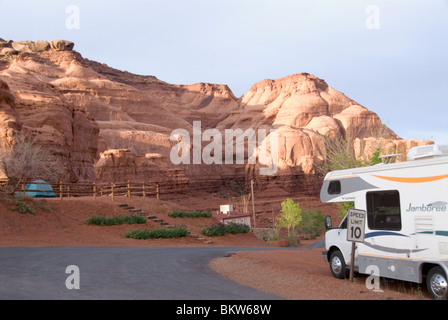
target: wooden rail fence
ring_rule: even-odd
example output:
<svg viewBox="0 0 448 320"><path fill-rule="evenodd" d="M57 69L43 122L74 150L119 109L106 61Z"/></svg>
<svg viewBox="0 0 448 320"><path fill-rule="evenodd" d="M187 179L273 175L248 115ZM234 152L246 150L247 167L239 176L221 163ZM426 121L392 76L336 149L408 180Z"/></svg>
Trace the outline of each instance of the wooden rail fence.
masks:
<svg viewBox="0 0 448 320"><path fill-rule="evenodd" d="M112 201L114 201L116 196L125 196L130 197L134 196L145 197L155 197L158 201L160 198L160 184L158 183L149 184L145 183L133 183L129 180L121 183L114 182L110 183L99 183L95 182L91 183L68 183L61 181L54 183L27 181L21 183L20 188L15 192L16 196L30 194L36 192L41 193L44 195L54 193L55 197L59 197L61 200L65 197L70 197L93 196L94 200L98 196L111 196ZM31 187L34 185L52 186L50 191L42 187ZM8 182L7 180L0 180L0 185L6 186Z"/></svg>

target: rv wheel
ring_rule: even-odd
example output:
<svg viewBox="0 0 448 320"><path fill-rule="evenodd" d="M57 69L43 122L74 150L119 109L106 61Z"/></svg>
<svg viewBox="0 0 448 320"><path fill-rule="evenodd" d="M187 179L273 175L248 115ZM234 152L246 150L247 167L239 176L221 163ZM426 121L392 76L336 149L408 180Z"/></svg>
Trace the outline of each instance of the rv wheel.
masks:
<svg viewBox="0 0 448 320"><path fill-rule="evenodd" d="M346 276L347 270L345 262L342 253L338 250L336 250L331 253L330 260L330 268L333 275L335 277L339 279L344 279Z"/></svg>
<svg viewBox="0 0 448 320"><path fill-rule="evenodd" d="M432 298L436 299L447 300L448 298L448 286L446 273L444 271L441 267L437 266L432 268L429 272L427 276L426 283L428 291L432 297Z"/></svg>

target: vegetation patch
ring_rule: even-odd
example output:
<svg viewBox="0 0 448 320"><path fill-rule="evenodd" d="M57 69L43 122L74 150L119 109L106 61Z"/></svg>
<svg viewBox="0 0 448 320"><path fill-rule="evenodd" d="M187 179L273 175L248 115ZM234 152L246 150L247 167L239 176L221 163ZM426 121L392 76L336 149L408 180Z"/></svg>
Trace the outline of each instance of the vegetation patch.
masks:
<svg viewBox="0 0 448 320"><path fill-rule="evenodd" d="M325 230L325 226L324 221L325 219L320 209L314 210L312 207L307 210L303 209L302 214L302 221L298 231L304 234L308 234L312 238L320 236Z"/></svg>
<svg viewBox="0 0 448 320"><path fill-rule="evenodd" d="M247 225L243 224L234 223L230 223L225 225L226 233L235 234L242 233L246 233L250 231L250 229Z"/></svg>
<svg viewBox="0 0 448 320"><path fill-rule="evenodd" d="M212 236L210 237L217 236L222 236L226 234L226 229L224 224L220 223L217 223L210 226L206 227L201 230L201 234L205 235L206 236Z"/></svg>
<svg viewBox="0 0 448 320"><path fill-rule="evenodd" d="M91 225L108 226L116 225L120 225L125 223L130 224L142 224L146 222L145 218L141 216L125 216L108 218L100 216L92 216L87 219L87 223Z"/></svg>
<svg viewBox="0 0 448 320"><path fill-rule="evenodd" d="M16 200L14 201L14 205L11 209L14 211L18 211L20 213L28 213L35 214L35 210L34 210L33 206L24 201Z"/></svg>
<svg viewBox="0 0 448 320"><path fill-rule="evenodd" d="M189 235L189 231L184 228L186 227L174 227L176 228L162 229L160 228L152 230L133 230L125 234L126 239L127 238L140 239L144 240L148 239L165 238L174 238L185 237Z"/></svg>
<svg viewBox="0 0 448 320"><path fill-rule="evenodd" d="M201 234L212 237L215 236L222 236L228 233L234 234L241 233L246 233L250 231L250 229L247 225L234 223L225 224L221 223L217 223L210 226L206 227L201 230Z"/></svg>
<svg viewBox="0 0 448 320"><path fill-rule="evenodd" d="M41 200L28 197L20 197L22 198L13 199L11 198L7 201L12 204L11 210L13 211L17 211L20 213L26 213L35 214L37 209L46 210L44 211L51 212L51 208L46 204L46 202Z"/></svg>
<svg viewBox="0 0 448 320"><path fill-rule="evenodd" d="M210 218L212 215L213 214L209 211L193 211L189 212L181 210L176 210L168 213L168 216L176 218L177 217L191 217L195 218L200 217L205 217Z"/></svg>

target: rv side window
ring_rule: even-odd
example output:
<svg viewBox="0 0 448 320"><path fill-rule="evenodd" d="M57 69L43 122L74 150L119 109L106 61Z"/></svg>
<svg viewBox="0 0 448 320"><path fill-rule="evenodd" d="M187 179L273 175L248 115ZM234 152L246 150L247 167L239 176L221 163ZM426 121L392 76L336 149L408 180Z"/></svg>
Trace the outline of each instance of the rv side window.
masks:
<svg viewBox="0 0 448 320"><path fill-rule="evenodd" d="M396 231L401 230L401 224L400 203L399 192L395 190L390 191L381 191L367 192L366 196L367 204L367 216L369 229L374 230L392 230Z"/></svg>
<svg viewBox="0 0 448 320"><path fill-rule="evenodd" d="M328 188L328 194L333 195L342 193L341 192L341 184L339 180L333 180L335 181L330 181Z"/></svg>

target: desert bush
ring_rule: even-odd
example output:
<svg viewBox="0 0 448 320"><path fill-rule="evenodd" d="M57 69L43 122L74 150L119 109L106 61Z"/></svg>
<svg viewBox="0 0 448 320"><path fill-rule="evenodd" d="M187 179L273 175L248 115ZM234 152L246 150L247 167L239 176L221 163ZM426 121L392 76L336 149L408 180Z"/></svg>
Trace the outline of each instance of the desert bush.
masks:
<svg viewBox="0 0 448 320"><path fill-rule="evenodd" d="M297 247L300 243L300 239L298 237L291 235L289 235L285 237L285 239L287 242L288 247Z"/></svg>
<svg viewBox="0 0 448 320"><path fill-rule="evenodd" d="M16 210L20 213L28 213L35 214L34 208L31 205L24 201L16 200L14 201L14 205L11 209L14 211L16 211Z"/></svg>
<svg viewBox="0 0 448 320"><path fill-rule="evenodd" d="M209 211L195 211L189 212L181 210L176 210L168 213L169 216L172 217L208 217L208 218L212 216L212 213Z"/></svg>
<svg viewBox="0 0 448 320"><path fill-rule="evenodd" d="M107 226L116 225L120 225L125 223L130 224L142 224L146 222L145 218L140 216L128 216L116 217L108 218L100 216L92 216L87 219L87 223L92 225Z"/></svg>
<svg viewBox="0 0 448 320"><path fill-rule="evenodd" d="M125 235L126 238L140 239L143 240L149 239L150 235L150 231L146 230L134 230L127 232Z"/></svg>
<svg viewBox="0 0 448 320"><path fill-rule="evenodd" d="M222 236L226 234L227 233L235 234L240 233L245 233L249 232L250 228L248 226L241 224L233 223L225 224L221 223L217 223L210 226L206 227L201 230L201 234L212 237L215 236Z"/></svg>
<svg viewBox="0 0 448 320"><path fill-rule="evenodd" d="M315 211L313 208L311 208L302 211L302 221L299 230L302 233L310 235L312 237L316 237L320 235L325 229L324 221L324 217L321 210L319 209Z"/></svg>
<svg viewBox="0 0 448 320"><path fill-rule="evenodd" d="M250 231L250 229L247 225L243 224L233 223L228 223L230 224L226 224L225 227L226 233L236 234L239 233L246 233Z"/></svg>
<svg viewBox="0 0 448 320"><path fill-rule="evenodd" d="M60 157L53 154L35 141L37 140L23 130L12 135L14 142L0 142L0 172L9 179L5 186L1 186L0 188L6 191L12 196L21 184L26 180L32 180L41 179L49 181L54 180L65 173Z"/></svg>
<svg viewBox="0 0 448 320"><path fill-rule="evenodd" d="M215 224L214 224L204 228L201 230L201 234L205 235L206 236L212 236L210 237L217 236L222 236L226 234L226 232L225 225L221 223L217 223Z"/></svg>
<svg viewBox="0 0 448 320"><path fill-rule="evenodd" d="M45 200L33 198L27 196L23 196L19 198L14 198L9 195L4 201L12 205L11 210L20 212L21 213L28 213L35 214L38 209L46 211L51 213L51 207L47 204Z"/></svg>
<svg viewBox="0 0 448 320"><path fill-rule="evenodd" d="M188 236L189 232L185 227L174 227L176 228L165 229L143 230L133 230L125 234L125 238L141 239L145 239L168 238L176 238Z"/></svg>
<svg viewBox="0 0 448 320"><path fill-rule="evenodd" d="M176 228L164 229L155 229L150 232L150 238L176 238L188 236L189 232L184 228L186 227L174 227Z"/></svg>

